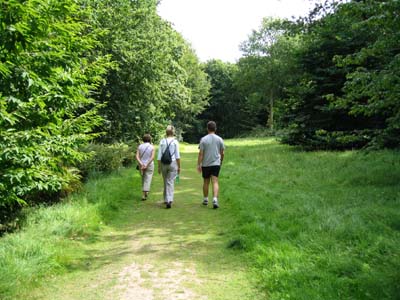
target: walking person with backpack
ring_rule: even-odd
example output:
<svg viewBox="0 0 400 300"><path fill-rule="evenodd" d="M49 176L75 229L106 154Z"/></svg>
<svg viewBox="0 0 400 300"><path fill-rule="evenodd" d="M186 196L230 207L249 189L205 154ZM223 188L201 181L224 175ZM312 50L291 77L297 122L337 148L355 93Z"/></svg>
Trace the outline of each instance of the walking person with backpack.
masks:
<svg viewBox="0 0 400 300"><path fill-rule="evenodd" d="M215 209L219 208L218 197L219 189L219 185L218 178L220 170L224 156L224 152L225 146L222 138L215 134L216 130L216 123L213 121L209 121L207 124L207 128L208 134L200 140L199 149L197 168L199 173L202 173L203 181L203 205L208 205L209 184L212 182L213 198L213 208Z"/></svg>
<svg viewBox="0 0 400 300"><path fill-rule="evenodd" d="M163 178L164 185L163 196L165 205L166 203L166 208L171 208L172 204L174 200L174 190L175 178L179 175L180 171L180 160L179 145L178 141L174 137L174 128L172 125L168 125L166 129L166 138L162 139L160 142L157 159L158 163L158 173L161 173Z"/></svg>

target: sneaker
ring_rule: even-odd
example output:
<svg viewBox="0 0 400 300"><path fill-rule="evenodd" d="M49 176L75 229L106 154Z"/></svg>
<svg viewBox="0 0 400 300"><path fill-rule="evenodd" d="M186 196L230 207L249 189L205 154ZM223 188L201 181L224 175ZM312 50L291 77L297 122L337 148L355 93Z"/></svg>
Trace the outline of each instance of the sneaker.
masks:
<svg viewBox="0 0 400 300"><path fill-rule="evenodd" d="M166 206L167 209L171 208L171 206L172 202L168 202L167 201Z"/></svg>
<svg viewBox="0 0 400 300"><path fill-rule="evenodd" d="M213 208L215 209L219 208L219 206L218 202L213 202Z"/></svg>
<svg viewBox="0 0 400 300"><path fill-rule="evenodd" d="M202 204L207 206L208 204L208 200L204 199L206 200L203 200Z"/></svg>

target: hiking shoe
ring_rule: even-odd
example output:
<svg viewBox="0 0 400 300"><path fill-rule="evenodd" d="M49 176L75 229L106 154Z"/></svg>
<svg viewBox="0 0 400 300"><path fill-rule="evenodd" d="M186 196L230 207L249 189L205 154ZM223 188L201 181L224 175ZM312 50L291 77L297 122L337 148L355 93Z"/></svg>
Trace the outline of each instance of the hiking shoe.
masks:
<svg viewBox="0 0 400 300"><path fill-rule="evenodd" d="M219 208L218 202L213 202L213 208L215 209Z"/></svg>
<svg viewBox="0 0 400 300"><path fill-rule="evenodd" d="M208 200L203 200L202 204L206 206L208 205Z"/></svg>
<svg viewBox="0 0 400 300"><path fill-rule="evenodd" d="M167 209L171 208L171 206L172 202L168 202L167 201L166 206Z"/></svg>

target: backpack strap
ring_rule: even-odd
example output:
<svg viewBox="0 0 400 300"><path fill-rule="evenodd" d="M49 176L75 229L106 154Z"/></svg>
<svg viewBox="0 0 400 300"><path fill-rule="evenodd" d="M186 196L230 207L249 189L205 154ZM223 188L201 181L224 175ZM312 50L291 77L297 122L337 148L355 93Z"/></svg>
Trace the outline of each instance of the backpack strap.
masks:
<svg viewBox="0 0 400 300"><path fill-rule="evenodd" d="M143 153L141 154L143 155L139 155L140 159L142 159L142 158L146 152L147 150L150 146L149 144L145 149Z"/></svg>
<svg viewBox="0 0 400 300"><path fill-rule="evenodd" d="M165 139L167 146L167 147L163 153L163 154L168 150L169 152L169 147L174 140L173 138L169 144L168 143L167 139ZM172 154L170 152L171 156L172 157L175 153L175 148L174 151Z"/></svg>

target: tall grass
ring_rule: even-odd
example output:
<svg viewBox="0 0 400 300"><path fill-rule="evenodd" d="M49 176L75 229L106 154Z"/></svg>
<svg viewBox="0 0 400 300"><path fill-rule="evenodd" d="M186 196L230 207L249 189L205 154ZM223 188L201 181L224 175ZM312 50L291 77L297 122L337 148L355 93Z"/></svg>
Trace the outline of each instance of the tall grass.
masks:
<svg viewBox="0 0 400 300"><path fill-rule="evenodd" d="M127 197L131 197L127 192L127 186L132 185L132 177L128 170L122 170L110 175L90 179L81 193L71 196L62 203L53 206L36 208L28 212L23 229L18 232L4 236L0 240L0 299L4 300L15 299L23 299L23 295L28 293L30 289L42 283L45 278L68 271L81 264L85 256L85 244L94 241L100 229L112 222L118 212L122 209Z"/></svg>
<svg viewBox="0 0 400 300"><path fill-rule="evenodd" d="M354 151L338 152L302 152L288 146L280 145L271 139L245 139L228 141L226 161L221 174L222 198L236 206L239 223L236 234L230 245L234 248L245 248L256 267L260 284L269 294L269 299L400 299L400 156L398 152L384 151L367 153Z"/></svg>

